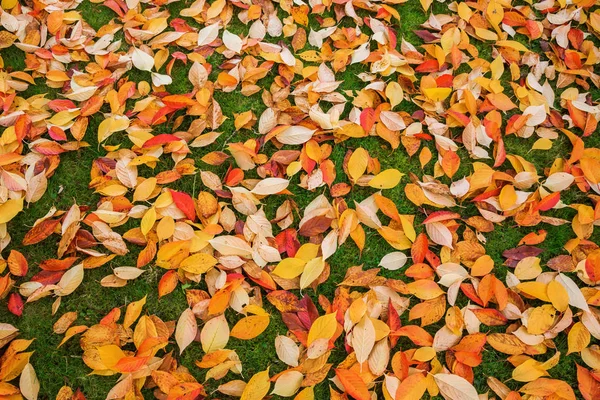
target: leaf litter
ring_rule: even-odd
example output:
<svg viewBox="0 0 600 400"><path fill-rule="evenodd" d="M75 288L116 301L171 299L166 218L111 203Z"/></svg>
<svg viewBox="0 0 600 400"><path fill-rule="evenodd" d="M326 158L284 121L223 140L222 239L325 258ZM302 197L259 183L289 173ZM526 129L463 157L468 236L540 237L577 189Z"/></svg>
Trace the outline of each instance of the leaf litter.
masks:
<svg viewBox="0 0 600 400"><path fill-rule="evenodd" d="M0 49L14 47L24 53L24 71L11 71L0 58L0 248L9 254L0 261L0 292L10 312L21 317L29 303L53 296L54 334L64 335L59 347L78 338L81 356L90 373L116 377L107 399L143 398L142 387L160 399L200 399L224 395L250 400L279 396L313 400L316 385L327 385L330 399L416 399L426 395L448 399L594 399L600 397L600 291L600 247L590 239L600 215L600 151L586 139L596 133L600 107L590 94L598 85L600 10L595 0L525 2L492 0L442 3L434 13L431 0L419 0L428 20L412 31L419 42L411 43L397 33L405 0L320 2L191 2L173 16L165 2L130 0L91 1L114 12L113 20L95 30L77 9L80 2L24 2L2 0ZM11 247L11 220L43 197L64 153L87 150L96 141L101 154L90 166L89 189L101 198L95 206L74 203L67 209L51 208L25 235L22 246L54 245L57 257L30 266L26 255ZM108 274L99 283L106 288L124 287L155 268L162 274L156 290L161 299L181 287L186 292L187 306L176 321L164 321L146 307L146 296L110 312L95 324L77 325L78 312L60 312L62 299L76 291L90 269L104 268ZM44 356L33 357L17 326L0 323L0 391L3 397L37 399L41 389L34 367ZM277 374L269 367L249 377L243 374L243 357L227 347L231 338L248 341L261 336L274 317L270 310L279 314L288 331L270 344L280 363ZM349 267L330 298L318 292L318 286L333 279L330 257L352 245L362 252L374 234L390 245L378 264L390 274L368 265ZM509 271L503 277L488 252L486 236L500 224L538 229L524 234L518 246L502 253ZM512 386L488 375L489 392L478 394L474 384L485 351L492 351L512 365ZM360 143L368 137L420 161L420 176L397 167L383 170L379 158ZM564 253L543 263L539 246L547 238L546 225L571 227L572 237L563 244ZM577 390L551 371L564 359L555 342L567 338L568 354L578 353ZM214 94L221 92L260 97L265 110L223 110ZM570 143L571 153L559 155L541 171L530 160L539 152L549 151L560 140ZM505 142L510 138L535 140L527 156L512 154ZM385 191L399 187L420 212L404 215L397 199ZM341 91L344 71L356 64L361 87ZM171 93L175 71L184 69L191 88L188 93ZM180 365L180 355L191 346L201 347L203 355L192 367ZM198 193L179 190L177 183L199 177L203 185ZM41 83L57 96L22 96L30 86ZM81 389L63 386L57 399L85 399ZM135 248L136 266L113 264ZM312 199L300 210L293 197L300 189ZM557 209L572 209L572 221L554 216ZM331 157L336 146L346 153L340 166ZM344 199L354 191L370 193L359 202ZM280 204L271 220L265 210L266 202ZM330 361L334 349L347 353L341 362ZM225 120L233 118L235 132L222 132ZM215 392L206 391L209 380L219 382ZM210 166L228 166L225 173L214 173ZM196 379L197 370L205 370L205 383ZM100 116L101 122L92 130L91 119ZM173 166L155 173L158 164ZM240 314L235 324L226 314ZM492 49L483 55L480 44Z"/></svg>

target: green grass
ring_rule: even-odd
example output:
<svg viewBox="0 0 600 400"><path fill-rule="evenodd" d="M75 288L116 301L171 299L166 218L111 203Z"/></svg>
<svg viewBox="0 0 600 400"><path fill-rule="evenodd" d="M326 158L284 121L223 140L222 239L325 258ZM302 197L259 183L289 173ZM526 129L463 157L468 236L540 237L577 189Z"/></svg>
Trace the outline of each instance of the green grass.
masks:
<svg viewBox="0 0 600 400"><path fill-rule="evenodd" d="M23 318L14 317L3 306L0 310L0 321L12 324L20 328L22 338L37 338L31 347L36 351L32 360L41 383L41 398L54 398L61 386L66 385L83 390L88 399L103 399L116 381L116 377L90 376L90 369L82 362L78 336L56 349L63 336L52 334L52 325L65 311L77 311L79 316L75 324L94 325L114 307L124 307L130 302L149 295L144 313L155 314L166 321L176 320L187 304L181 286L173 293L161 299L157 298L157 283L164 271L152 264L142 277L121 288L103 288L99 281L117 266L135 265L138 249L130 245L131 253L95 270L86 271L85 280L75 293L65 298L56 316L51 316L52 298L46 298L25 306ZM96 141L97 126L103 118L97 114L91 119L86 138L90 147L61 156L61 164L49 182L48 191L40 201L33 204L10 223L11 247L24 253L30 264L30 276L39 271L37 264L46 259L56 257L57 236L53 236L39 245L26 247L20 245L25 233L53 205L64 211L74 203L94 207L100 198L87 188L92 161L103 154ZM248 343L231 338L229 348L236 350L243 363L243 380L270 366L273 373L285 369L275 354L273 343L274 337L287 331L277 311L265 301L266 308L272 315L271 324L265 333ZM362 264L366 267L376 267L382 257L393 249L375 232L367 228L367 245L361 255L350 239L330 260L332 274L329 280L318 287L318 293L306 292L316 301L316 293L333 299L337 281L341 281L348 267ZM335 146L331 158L337 167L337 183L347 180L342 170L342 161L347 150L362 146L381 161L382 168L398 168L402 173L433 173L433 161L422 171L417 157L410 158L401 147L394 151L379 138L350 140ZM259 93L247 98L238 92L230 93L215 92L215 97L228 119L218 131L225 132L218 142L206 149L195 149L192 155L198 168L211 170L222 176L227 166L212 167L199 160L208 151L221 150L233 129L233 114L252 109L258 117L265 107ZM497 276L502 280L507 270L503 265L502 251L515 247L522 236L541 227L515 229L515 224L509 220L487 235L486 251L495 261ZM565 138L558 139L550 151L529 151L535 139L525 140L511 137L506 140L507 153L523 155L536 164L539 175L557 157L566 157L572 148ZM475 385L480 393L487 392L486 377L494 376L515 390L522 385L510 380L512 368L504 356L485 347L483 364L475 369ZM407 3L397 6L402 18L400 22L393 20L400 41L402 37L416 45L422 42L413 32L430 16L423 12L418 1L411 0ZM562 247L567 240L575 236L568 225L557 227L544 225L549 237L540 247L544 249L541 257L544 262L556 255L566 253ZM95 30L117 16L108 8L84 1L78 8ZM558 366L549 371L551 375L576 386L575 362L582 362L577 354L562 358ZM417 222L423 221L423 214L404 196L403 184L393 189L385 191L385 195L395 201L401 213L417 214ZM199 344L192 344L179 359L199 381L203 382L205 373L193 364L203 356ZM192 89L187 77L187 68L178 63L173 71L173 84L167 88L173 93L187 93ZM353 90L364 86L357 76L362 66L356 65L339 74L343 82L341 90ZM2 56L9 70L24 70L23 54L14 47L2 50ZM170 187L195 194L205 189L197 177L187 176ZM316 195L293 186L294 199L302 210ZM56 92L47 89L40 78L35 86L31 86L24 97L41 93L55 98ZM372 194L370 189L356 188L345 198L349 205ZM340 340L329 361L335 364L343 360L346 355ZM192 2L187 0L168 5L173 17ZM316 387L316 399L328 398L328 380ZM457 180L470 173L471 167L465 153ZM247 130L232 135L230 142L243 141L255 135ZM133 81L150 80L149 74L132 71L127 75ZM233 378L231 373L220 382L206 381L207 392L213 392L219 384ZM553 213L557 217L572 219L576 212L571 208ZM268 218L274 217L279 200L265 206ZM562 334L556 341L559 350L566 355L566 337ZM259 83L267 89L276 75L276 69ZM234 18L232 32L247 32L247 28ZM465 217L475 215L474 207L465 205L461 212ZM163 157L156 171L171 168L171 164ZM399 108L412 113L418 107L404 102ZM384 276L405 279L400 272L383 271ZM224 60L216 54L208 59L216 67ZM434 2L434 12L445 12L446 5ZM479 43L480 50L489 58L489 46ZM585 147L599 144L597 137L590 137ZM574 195L568 202L585 201L583 195ZM124 136L114 135L108 143L118 143ZM185 117L181 130L190 125L191 117ZM172 124L155 129L159 131L170 132ZM402 349L413 347L408 341L400 341ZM210 79L215 79L218 72L215 68ZM236 317L232 313L227 315L232 322ZM433 334L437 326L426 328ZM598 101L598 91L594 91L593 98ZM417 232L424 230L416 223ZM427 144L436 154L433 144ZM591 240L598 241L598 233Z"/></svg>

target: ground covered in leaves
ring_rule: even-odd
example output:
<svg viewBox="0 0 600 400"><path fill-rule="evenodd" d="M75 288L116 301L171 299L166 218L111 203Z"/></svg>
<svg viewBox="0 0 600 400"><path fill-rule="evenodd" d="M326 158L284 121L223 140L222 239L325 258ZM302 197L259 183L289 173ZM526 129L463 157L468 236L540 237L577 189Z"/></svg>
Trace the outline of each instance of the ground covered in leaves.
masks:
<svg viewBox="0 0 600 400"><path fill-rule="evenodd" d="M597 0L363 1L176 1L55 1L1 0L0 26L0 398L118 399L285 398L308 399L595 399L600 398L600 238L594 228L600 218L599 64L600 6Z"/></svg>

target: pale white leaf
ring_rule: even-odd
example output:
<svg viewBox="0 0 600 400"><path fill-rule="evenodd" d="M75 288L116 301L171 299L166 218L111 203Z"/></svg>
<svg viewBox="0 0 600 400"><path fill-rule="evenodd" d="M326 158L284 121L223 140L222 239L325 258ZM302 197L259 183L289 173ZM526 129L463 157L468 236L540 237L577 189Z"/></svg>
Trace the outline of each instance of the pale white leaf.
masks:
<svg viewBox="0 0 600 400"><path fill-rule="evenodd" d="M227 30L224 30L222 38L224 45L230 50L235 52L236 53L240 53L242 49L243 43L242 39L238 36L232 33Z"/></svg>
<svg viewBox="0 0 600 400"><path fill-rule="evenodd" d="M203 88L208 79L208 73L205 67L201 64L197 62L194 62L188 73L188 77L189 81L193 84L195 88Z"/></svg>
<svg viewBox="0 0 600 400"><path fill-rule="evenodd" d="M316 130L310 129L306 127L302 126L291 126L280 133L276 136L278 141L284 144L297 145L305 143L311 139Z"/></svg>
<svg viewBox="0 0 600 400"><path fill-rule="evenodd" d="M209 240L209 242L213 248L223 255L235 255L246 258L252 258L253 251L249 244L242 239L238 237L234 236L219 236L213 239Z"/></svg>
<svg viewBox="0 0 600 400"><path fill-rule="evenodd" d="M444 224L440 222L434 222L425 225L427 233L431 240L437 244L448 247L452 249L452 234L448 228Z"/></svg>
<svg viewBox="0 0 600 400"><path fill-rule="evenodd" d="M526 116L530 115L527 121L526 120L526 125L531 127L539 125L545 121L546 117L546 109L544 104L534 106L529 106L524 110L523 115Z"/></svg>
<svg viewBox="0 0 600 400"><path fill-rule="evenodd" d="M195 316L193 312L190 308L186 308L180 316L176 327L175 334L175 338L181 354L187 346L193 342L196 336L198 331L198 327Z"/></svg>
<svg viewBox="0 0 600 400"><path fill-rule="evenodd" d="M451 374L442 373L434 375L434 379L440 390L441 395L447 400L480 400L477 392L473 385L463 378L457 375Z"/></svg>
<svg viewBox="0 0 600 400"><path fill-rule="evenodd" d="M266 178L257 183L257 185L252 189L251 193L258 195L269 195L278 193L287 188L289 184L288 180L281 178Z"/></svg>
<svg viewBox="0 0 600 400"><path fill-rule="evenodd" d="M207 45L213 42L218 37L219 31L219 22L212 24L205 27L198 32L198 40L197 42L198 46L202 46Z"/></svg>
<svg viewBox="0 0 600 400"><path fill-rule="evenodd" d="M84 276L84 272L83 265L81 263L69 269L61 278L57 285L59 287L53 292L58 296L65 296L70 294L77 289L77 287L82 283Z"/></svg>
<svg viewBox="0 0 600 400"><path fill-rule="evenodd" d="M459 198L463 196L469 191L470 187L470 183L465 177L461 179L453 182L450 186L450 193L455 197Z"/></svg>
<svg viewBox="0 0 600 400"><path fill-rule="evenodd" d="M147 53L137 48L134 48L132 54L131 58L134 66L138 69L144 71L151 71L154 65L154 58Z"/></svg>
<svg viewBox="0 0 600 400"><path fill-rule="evenodd" d="M278 335L275 339L275 347L276 353L279 359L286 364L292 367L296 367L299 365L298 360L300 355L300 351L298 346L291 338L282 335Z"/></svg>
<svg viewBox="0 0 600 400"><path fill-rule="evenodd" d="M357 325L356 324L352 331L352 346L355 352L357 361L361 364L367 360L375 344L376 332L373 323L369 317L366 314Z"/></svg>
<svg viewBox="0 0 600 400"><path fill-rule="evenodd" d="M338 247L338 230L333 228L326 236L321 244L322 254L323 259L326 260L334 254Z"/></svg>
<svg viewBox="0 0 600 400"><path fill-rule="evenodd" d="M118 267L113 270L114 275L121 279L126 280L132 280L137 278L146 271L142 269L134 267Z"/></svg>
<svg viewBox="0 0 600 400"><path fill-rule="evenodd" d="M385 255L380 261L379 265L385 269L390 270L397 270L401 268L405 265L407 261L407 257L403 252L397 251L398 252L393 252Z"/></svg>
<svg viewBox="0 0 600 400"><path fill-rule="evenodd" d="M153 85L156 86L170 85L172 83L172 79L169 75L156 73L155 72L151 72L151 77Z"/></svg>
<svg viewBox="0 0 600 400"><path fill-rule="evenodd" d="M389 363L390 355L390 346L387 338L384 338L376 343L371 352L368 361L369 369L373 374L378 376L382 375L385 371Z"/></svg>
<svg viewBox="0 0 600 400"><path fill-rule="evenodd" d="M30 363L27 363L23 369L20 376L19 385L20 390L22 395L28 400L37 400L40 388L40 384L34 369Z"/></svg>
<svg viewBox="0 0 600 400"><path fill-rule="evenodd" d="M293 396L299 389L304 378L303 374L301 372L292 370L284 372L278 377L273 389L272 393L280 396L287 397Z"/></svg>
<svg viewBox="0 0 600 400"><path fill-rule="evenodd" d="M590 311L586 300L583 294L575 282L569 277L561 273L554 279L561 284L567 291L569 296L569 304L582 310L586 311Z"/></svg>
<svg viewBox="0 0 600 400"><path fill-rule="evenodd" d="M209 320L204 326L201 332L200 337L202 348L205 353L209 353L213 351L225 348L228 342L230 334L230 330L225 316L222 314Z"/></svg>
<svg viewBox="0 0 600 400"><path fill-rule="evenodd" d="M556 172L548 177L547 181L543 185L548 189L553 192L559 192L567 188L574 182L575 178L570 173L564 172Z"/></svg>

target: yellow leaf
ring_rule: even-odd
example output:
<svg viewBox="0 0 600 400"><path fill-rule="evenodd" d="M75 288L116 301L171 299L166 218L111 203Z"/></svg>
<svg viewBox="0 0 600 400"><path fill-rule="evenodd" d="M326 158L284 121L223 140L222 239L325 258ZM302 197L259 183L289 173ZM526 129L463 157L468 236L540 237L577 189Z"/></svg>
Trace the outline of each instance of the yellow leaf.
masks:
<svg viewBox="0 0 600 400"><path fill-rule="evenodd" d="M203 351L207 353L225 348L228 342L230 335L230 330L224 314L218 316L209 320L203 327L200 335L200 339Z"/></svg>
<svg viewBox="0 0 600 400"><path fill-rule="evenodd" d="M533 282L525 282L517 284L517 289L522 292L529 296L531 296L543 301L549 302L550 300L547 294L548 285L542 282L531 281Z"/></svg>
<svg viewBox="0 0 600 400"><path fill-rule="evenodd" d="M356 182L365 172L368 165L369 158L369 154L364 148L360 147L353 152L349 159L348 164L348 171L351 179Z"/></svg>
<svg viewBox="0 0 600 400"><path fill-rule="evenodd" d="M402 215L400 215L400 222L401 222L404 233L408 239L412 242L416 239L416 233L412 223L411 222L406 216Z"/></svg>
<svg viewBox="0 0 600 400"><path fill-rule="evenodd" d="M337 325L336 316L335 312L330 314L327 314L316 319L312 325L308 334L307 341L307 345L310 346L315 340L320 339L331 339L337 330Z"/></svg>
<svg viewBox="0 0 600 400"><path fill-rule="evenodd" d="M119 360L126 356L125 353L116 345L113 344L109 345L102 346L98 348L98 354L102 362L108 369L112 369L117 364Z"/></svg>
<svg viewBox="0 0 600 400"><path fill-rule="evenodd" d="M541 363L533 359L529 359L524 362L516 367L512 373L512 378L519 382L530 382L535 380L543 376L549 375L545 369L541 368Z"/></svg>
<svg viewBox="0 0 600 400"><path fill-rule="evenodd" d="M249 340L254 338L260 335L268 326L271 318L267 315L252 315L247 317L243 318L237 322L231 330L230 336L243 340Z"/></svg>
<svg viewBox="0 0 600 400"><path fill-rule="evenodd" d="M504 63L501 55L498 55L490 64L490 68L492 75L492 79L495 80L499 80L504 72Z"/></svg>
<svg viewBox="0 0 600 400"><path fill-rule="evenodd" d="M314 400L314 391L313 386L310 386L305 388L297 394L294 400Z"/></svg>
<svg viewBox="0 0 600 400"><path fill-rule="evenodd" d="M137 301L131 302L127 307L123 323L123 326L125 329L128 328L137 320L141 313L143 307L146 303L147 296L144 296L143 298Z"/></svg>
<svg viewBox="0 0 600 400"><path fill-rule="evenodd" d="M495 41L497 41L498 37L496 33L486 29L480 28L475 28L475 32L478 37L484 40Z"/></svg>
<svg viewBox="0 0 600 400"><path fill-rule="evenodd" d="M258 373L253 376L249 381L244 389L240 400L261 400L268 394L270 387L269 372L269 368L266 370Z"/></svg>
<svg viewBox="0 0 600 400"><path fill-rule="evenodd" d="M431 347L422 347L417 349L414 353L412 357L413 360L415 360L423 362L427 362L431 360L435 357L436 353L436 351Z"/></svg>
<svg viewBox="0 0 600 400"><path fill-rule="evenodd" d="M152 177L147 179L142 182L137 186L133 195L133 202L147 200L155 190L157 183L157 179L154 177Z"/></svg>
<svg viewBox="0 0 600 400"><path fill-rule="evenodd" d="M306 263L307 262L317 257L317 256L319 249L319 245L318 245L311 243L304 243L298 250L295 255L295 258L303 259Z"/></svg>
<svg viewBox="0 0 600 400"><path fill-rule="evenodd" d="M552 304L558 311L563 312L568 308L569 304L569 296L567 290L558 282L553 280L548 284L547 289L547 295L550 300Z"/></svg>
<svg viewBox="0 0 600 400"><path fill-rule="evenodd" d="M392 81L386 87L385 93L390 102L391 107L392 109L397 105L401 103L403 99L403 90L398 82Z"/></svg>
<svg viewBox="0 0 600 400"><path fill-rule="evenodd" d="M153 227L155 222L156 222L157 216L156 211L154 207L150 207L146 212L142 218L140 227L143 234L145 236L148 234Z"/></svg>
<svg viewBox="0 0 600 400"><path fill-rule="evenodd" d="M447 97L451 94L452 90L451 88L424 88L423 91L426 97L433 101L438 102L444 101Z"/></svg>
<svg viewBox="0 0 600 400"><path fill-rule="evenodd" d="M540 265L540 259L537 257L527 257L518 262L514 272L515 276L521 280L531 280L536 278L542 273L542 269Z"/></svg>
<svg viewBox="0 0 600 400"><path fill-rule="evenodd" d="M546 138L541 138L537 140L536 141L532 146L532 150L548 150L552 148L553 143L550 139Z"/></svg>
<svg viewBox="0 0 600 400"><path fill-rule="evenodd" d="M1 5L3 9L8 10L12 9L13 8L17 5L18 1L19 0L2 0Z"/></svg>
<svg viewBox="0 0 600 400"><path fill-rule="evenodd" d="M433 1L434 0L420 0L420 2L424 10L427 11L431 5Z"/></svg>
<svg viewBox="0 0 600 400"><path fill-rule="evenodd" d="M488 5L486 12L487 17L491 24L496 28L497 28L502 21L504 17L504 10L502 6L498 0L491 0Z"/></svg>
<svg viewBox="0 0 600 400"><path fill-rule="evenodd" d="M112 118L109 118L102 120L98 127L98 134L97 132L98 139L98 143L101 143L109 137L113 132L111 131L111 127L113 119Z"/></svg>
<svg viewBox="0 0 600 400"><path fill-rule="evenodd" d="M591 338L590 333L583 323L577 321L573 326L569 332L568 337L568 354L580 352L588 346L590 342Z"/></svg>
<svg viewBox="0 0 600 400"><path fill-rule="evenodd" d="M190 245L189 241L175 241L177 242L172 242L162 245L158 251L157 255L156 264L166 269L168 261L180 252L189 247Z"/></svg>
<svg viewBox="0 0 600 400"><path fill-rule="evenodd" d="M188 257L182 261L179 267L187 272L194 274L200 274L205 273L213 267L218 262L215 258L209 254L205 253L197 253Z"/></svg>
<svg viewBox="0 0 600 400"><path fill-rule="evenodd" d="M469 7L466 3L462 2L458 4L458 14L460 18L468 22L473 14L472 10Z"/></svg>
<svg viewBox="0 0 600 400"><path fill-rule="evenodd" d="M548 304L544 304L544 305L530 309L531 311L528 318L527 330L529 334L535 335L539 335L543 334L548 331L554 322L556 311L553 306Z"/></svg>
<svg viewBox="0 0 600 400"><path fill-rule="evenodd" d="M432 158L432 155L431 150L427 147L423 147L419 155L419 159L421 166L421 168L424 168L429 162ZM465 3L460 3L463 4Z"/></svg>
<svg viewBox="0 0 600 400"><path fill-rule="evenodd" d="M11 199L0 205L0 224L8 222L14 218L23 208L23 197L18 199Z"/></svg>
<svg viewBox="0 0 600 400"><path fill-rule="evenodd" d="M496 46L507 47L511 48L518 51L526 52L530 52L531 50L519 42L518 41L508 40L497 40L495 44Z"/></svg>
<svg viewBox="0 0 600 400"><path fill-rule="evenodd" d="M65 296L70 294L77 289L82 282L84 277L84 273L83 264L78 264L67 271L61 278L54 293L58 296Z"/></svg>
<svg viewBox="0 0 600 400"><path fill-rule="evenodd" d="M126 187L122 185L117 183L118 184L110 184L103 187L97 190L97 192L105 196L113 197L125 195L124 194L128 192Z"/></svg>
<svg viewBox="0 0 600 400"><path fill-rule="evenodd" d="M173 234L175 230L175 223L174 219L170 216L166 216L162 218L157 226L156 232L159 240L160 241L170 238Z"/></svg>
<svg viewBox="0 0 600 400"><path fill-rule="evenodd" d="M68 328L63 339L61 341L57 347L58 348L59 348L63 345L71 338L77 334L81 333L87 330L87 326L81 325L77 326L75 326Z"/></svg>
<svg viewBox="0 0 600 400"><path fill-rule="evenodd" d="M7 358L2 364L2 368L0 370L0 381L4 381L7 382L12 380L19 376L25 367L29 362L29 360L33 352L27 352L25 353L19 353Z"/></svg>
<svg viewBox="0 0 600 400"><path fill-rule="evenodd" d="M68 124L76 117L80 114L80 110L72 111L65 110L57 113L51 118L50 118L49 122L54 125L63 126Z"/></svg>
<svg viewBox="0 0 600 400"><path fill-rule="evenodd" d="M289 257L282 260L272 272L274 274L282 278L287 279L292 279L297 277L301 275L307 262L302 259L293 257Z"/></svg>
<svg viewBox="0 0 600 400"><path fill-rule="evenodd" d="M390 189L398 185L400 181L404 174L400 173L397 169L388 169L381 172L369 181L369 186L379 189Z"/></svg>
<svg viewBox="0 0 600 400"><path fill-rule="evenodd" d="M319 277L323 271L325 266L325 262L322 257L317 257L306 264L300 278L300 288L303 289L307 287Z"/></svg>
<svg viewBox="0 0 600 400"><path fill-rule="evenodd" d="M514 206L517 200L517 195L513 185L505 185L502 189L499 196L499 203L503 210L508 210Z"/></svg>

